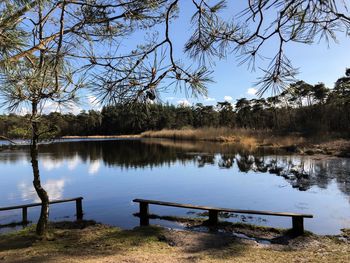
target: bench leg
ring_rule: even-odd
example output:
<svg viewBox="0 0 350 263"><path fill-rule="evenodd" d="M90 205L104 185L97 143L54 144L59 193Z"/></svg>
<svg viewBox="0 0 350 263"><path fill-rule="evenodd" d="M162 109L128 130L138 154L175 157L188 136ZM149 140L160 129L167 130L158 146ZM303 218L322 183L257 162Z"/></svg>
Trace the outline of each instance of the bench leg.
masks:
<svg viewBox="0 0 350 263"><path fill-rule="evenodd" d="M27 207L23 207L22 210L22 222L23 224L27 224L28 223L27 212Z"/></svg>
<svg viewBox="0 0 350 263"><path fill-rule="evenodd" d="M140 226L148 226L149 224L149 204L147 203L140 202Z"/></svg>
<svg viewBox="0 0 350 263"><path fill-rule="evenodd" d="M304 232L304 226L303 217L292 217L293 233L297 235L302 235Z"/></svg>
<svg viewBox="0 0 350 263"><path fill-rule="evenodd" d="M82 199L78 198L80 199L76 199L76 217L77 221L79 221L83 219L83 214L82 203Z"/></svg>
<svg viewBox="0 0 350 263"><path fill-rule="evenodd" d="M218 211L214 210L209 210L209 225L217 225L218 223Z"/></svg>

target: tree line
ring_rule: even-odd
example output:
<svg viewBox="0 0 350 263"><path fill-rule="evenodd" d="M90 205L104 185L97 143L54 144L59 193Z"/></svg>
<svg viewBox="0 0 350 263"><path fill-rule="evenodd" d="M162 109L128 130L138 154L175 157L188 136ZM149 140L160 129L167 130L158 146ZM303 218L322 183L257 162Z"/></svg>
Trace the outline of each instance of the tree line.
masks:
<svg viewBox="0 0 350 263"><path fill-rule="evenodd" d="M322 83L312 85L300 80L292 84L279 95L264 98L252 99L243 98L239 99L233 104L227 101L219 102L215 105L205 105L198 103L192 106L161 104L146 104L142 103L126 104L117 104L113 106L104 106L101 111L92 110L83 111L76 115L54 112L41 116L40 133L47 138L75 135L81 136L100 135L135 134L149 130L213 127L222 127L256 129L267 129L277 132L284 133L297 132L306 135L313 135L321 133L336 133L344 135L350 135L350 70L346 71L346 76L338 79L333 89L329 89ZM0 115L0 127L1 135L10 138L31 138L30 129L28 119L30 115L23 116L14 114Z"/></svg>

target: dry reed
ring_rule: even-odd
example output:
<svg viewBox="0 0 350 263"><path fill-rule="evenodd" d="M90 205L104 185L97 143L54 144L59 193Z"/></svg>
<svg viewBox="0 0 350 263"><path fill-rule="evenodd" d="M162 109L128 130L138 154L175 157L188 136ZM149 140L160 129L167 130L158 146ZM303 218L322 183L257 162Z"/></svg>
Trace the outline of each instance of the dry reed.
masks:
<svg viewBox="0 0 350 263"><path fill-rule="evenodd" d="M218 142L237 143L248 146L252 147L263 146L285 146L297 144L298 146L304 142L304 138L297 136L292 135L284 136L277 136L273 135L271 131L265 130L231 129L233 128L219 128L207 127L209 128L189 129L190 128L178 130L165 129L158 131L149 131L141 133L141 137L148 138L163 138L177 140L184 140L207 141Z"/></svg>

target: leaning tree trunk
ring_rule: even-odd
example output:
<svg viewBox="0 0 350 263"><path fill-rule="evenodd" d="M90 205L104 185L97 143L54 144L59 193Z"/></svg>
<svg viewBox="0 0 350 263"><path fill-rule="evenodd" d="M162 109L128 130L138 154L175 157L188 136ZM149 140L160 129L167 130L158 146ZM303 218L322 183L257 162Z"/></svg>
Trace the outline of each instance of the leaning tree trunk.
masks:
<svg viewBox="0 0 350 263"><path fill-rule="evenodd" d="M37 119L36 120L37 114L37 104L33 102L32 107L32 118L31 122L32 128L32 141L30 146L31 160L34 178L33 183L35 189L42 203L40 217L37 224L36 231L37 235L42 236L46 236L47 232L47 228L49 213L49 198L47 193L43 187L41 186L40 175L38 159L38 149L39 131Z"/></svg>

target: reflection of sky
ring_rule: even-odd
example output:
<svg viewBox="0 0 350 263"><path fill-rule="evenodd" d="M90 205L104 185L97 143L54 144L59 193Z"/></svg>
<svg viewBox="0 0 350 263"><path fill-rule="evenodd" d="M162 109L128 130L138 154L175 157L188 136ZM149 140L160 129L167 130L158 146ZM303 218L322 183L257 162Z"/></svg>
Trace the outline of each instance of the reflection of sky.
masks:
<svg viewBox="0 0 350 263"><path fill-rule="evenodd" d="M40 160L40 162L41 164L44 169L44 170L49 171L57 169L61 167L64 163L64 161L62 160L56 160L45 157Z"/></svg>
<svg viewBox="0 0 350 263"><path fill-rule="evenodd" d="M202 158L193 154L193 160L185 162L179 159L168 165L150 165L143 168L130 169L116 165L107 165L104 159L90 156L85 152L74 154L69 158L63 156L59 159L48 153L40 155L41 180L51 199L57 199L84 196L83 204L87 218L122 227L134 227L138 221L131 215L138 210L138 206L130 201L135 198L156 199L167 201L180 202L231 208L309 213L314 214L315 218L305 220L306 229L320 233L336 233L341 228L350 227L350 204L347 196L341 191L338 180L332 179L327 181L326 187L321 187L316 184L312 185L305 191L300 191L287 182L283 177L268 173L246 172L240 172L235 161L230 169L222 169L218 166L222 157L217 154L211 157L209 153ZM23 153L17 162L1 161L4 153L0 153L0 176L2 180L0 186L0 206L14 205L39 201L32 185L32 179L31 166L28 157ZM302 159L297 157L279 157L277 163L281 165L291 161L296 165L304 164L305 170L314 171L314 162L309 158ZM162 214L179 215L185 215L188 210L150 206L151 212ZM262 222L263 225L290 227L291 223L289 218L266 217L267 222ZM51 208L61 216L66 216L64 204ZM349 164L347 160L340 160L338 166L346 168ZM331 167L332 162L323 159L324 167ZM265 157L266 162L276 157Z"/></svg>
<svg viewBox="0 0 350 263"><path fill-rule="evenodd" d="M88 173L91 175L93 175L97 173L98 173L98 172L100 169L101 164L100 160L94 160L90 162L89 165Z"/></svg>
<svg viewBox="0 0 350 263"><path fill-rule="evenodd" d="M81 161L78 155L75 155L74 157L69 160L68 160L67 164L68 170L73 171Z"/></svg>
<svg viewBox="0 0 350 263"><path fill-rule="evenodd" d="M63 199L65 195L63 195L65 183L65 179L49 179L43 183L43 187L47 192L49 196L50 200L54 200ZM32 184L28 184L28 182L20 182L17 187L18 187L19 192L21 193L21 197L23 201L37 202L41 202Z"/></svg>
<svg viewBox="0 0 350 263"><path fill-rule="evenodd" d="M68 170L74 170L81 162L81 160L78 155L75 155L75 156L69 159L58 159L60 160L55 159L51 156L44 156L40 158L40 164L43 168L46 171L50 171L58 169L64 166L68 168Z"/></svg>

